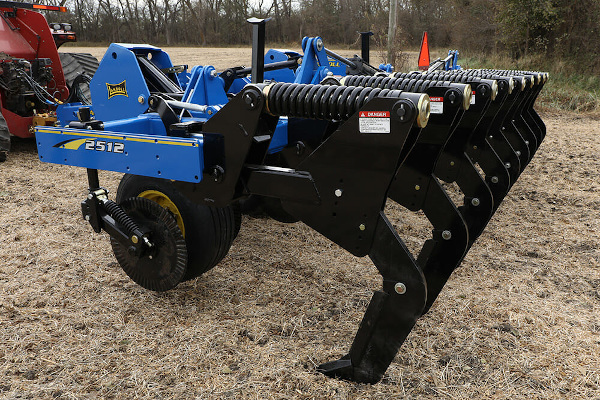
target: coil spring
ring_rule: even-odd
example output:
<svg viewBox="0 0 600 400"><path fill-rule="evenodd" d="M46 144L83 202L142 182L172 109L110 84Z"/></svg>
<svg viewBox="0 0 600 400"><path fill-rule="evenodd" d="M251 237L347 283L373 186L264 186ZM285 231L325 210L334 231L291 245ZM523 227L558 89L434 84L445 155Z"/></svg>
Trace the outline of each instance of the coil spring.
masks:
<svg viewBox="0 0 600 400"><path fill-rule="evenodd" d="M135 232L139 232L140 229L136 222L130 217L126 214L118 204L111 200L104 200L102 203L104 207L110 216L118 223L124 227L129 236L133 235Z"/></svg>
<svg viewBox="0 0 600 400"><path fill-rule="evenodd" d="M343 85L354 86L377 87L383 89L401 90L404 91L418 93L422 93L431 87L450 87L451 82L446 81L411 78L396 78L388 76L383 78L382 77L362 76L346 76L343 81Z"/></svg>
<svg viewBox="0 0 600 400"><path fill-rule="evenodd" d="M286 115L292 117L331 120L346 120L367 102L376 97L399 97L402 92L398 90L385 89L366 87L302 84L284 83L277 83L267 87L265 91L267 99L267 110L274 115Z"/></svg>

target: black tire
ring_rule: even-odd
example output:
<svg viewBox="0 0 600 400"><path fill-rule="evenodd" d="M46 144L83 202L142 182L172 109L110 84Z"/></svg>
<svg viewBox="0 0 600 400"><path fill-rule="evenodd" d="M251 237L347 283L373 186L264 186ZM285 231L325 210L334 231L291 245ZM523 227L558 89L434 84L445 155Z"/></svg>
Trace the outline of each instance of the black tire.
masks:
<svg viewBox="0 0 600 400"><path fill-rule="evenodd" d="M180 193L169 180L126 174L122 179L117 190L116 201L120 203L129 198L153 191L163 195L175 205L180 217L177 222L183 225L182 233L184 234L188 255L187 270L183 280L189 280L201 275L215 266L223 259L228 252L235 237L235 216L232 207L211 207L194 203ZM151 195L146 194L142 197L151 198Z"/></svg>
<svg viewBox="0 0 600 400"><path fill-rule="evenodd" d="M86 53L59 53L60 58L66 83L70 89L77 76L83 73L87 74L91 79L99 66L99 62L93 55ZM80 88L82 94L87 102L91 104L91 95L88 85L81 85Z"/></svg>
<svg viewBox="0 0 600 400"><path fill-rule="evenodd" d="M7 124L4 118L0 112L0 162L6 161L7 154L10 149L10 135Z"/></svg>

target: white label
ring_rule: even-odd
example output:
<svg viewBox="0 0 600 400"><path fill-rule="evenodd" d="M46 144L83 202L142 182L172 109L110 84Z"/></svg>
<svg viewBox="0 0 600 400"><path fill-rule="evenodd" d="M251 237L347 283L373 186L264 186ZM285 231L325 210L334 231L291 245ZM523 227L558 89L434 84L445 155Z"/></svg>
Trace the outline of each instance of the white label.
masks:
<svg viewBox="0 0 600 400"><path fill-rule="evenodd" d="M472 95L470 103L471 105L475 104L476 92L474 91L472 91Z"/></svg>
<svg viewBox="0 0 600 400"><path fill-rule="evenodd" d="M383 133L390 134L390 111L359 111L359 133Z"/></svg>
<svg viewBox="0 0 600 400"><path fill-rule="evenodd" d="M443 114L443 97L430 97L430 113L433 114Z"/></svg>

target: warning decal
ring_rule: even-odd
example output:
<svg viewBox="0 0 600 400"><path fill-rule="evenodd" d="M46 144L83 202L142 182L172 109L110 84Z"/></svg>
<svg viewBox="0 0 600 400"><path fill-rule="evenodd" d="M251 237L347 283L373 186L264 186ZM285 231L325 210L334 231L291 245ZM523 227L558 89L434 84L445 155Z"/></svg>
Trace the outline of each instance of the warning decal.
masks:
<svg viewBox="0 0 600 400"><path fill-rule="evenodd" d="M390 134L390 111L359 111L359 133L381 133Z"/></svg>
<svg viewBox="0 0 600 400"><path fill-rule="evenodd" d="M443 97L430 97L430 113L433 114L443 114Z"/></svg>
<svg viewBox="0 0 600 400"><path fill-rule="evenodd" d="M471 105L475 104L476 92L474 91L472 91L472 95L470 103Z"/></svg>

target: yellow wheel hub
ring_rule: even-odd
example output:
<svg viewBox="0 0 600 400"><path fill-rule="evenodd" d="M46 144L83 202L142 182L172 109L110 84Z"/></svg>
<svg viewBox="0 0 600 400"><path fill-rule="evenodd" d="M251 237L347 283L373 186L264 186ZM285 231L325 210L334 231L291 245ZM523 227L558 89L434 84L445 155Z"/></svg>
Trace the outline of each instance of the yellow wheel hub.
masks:
<svg viewBox="0 0 600 400"><path fill-rule="evenodd" d="M177 207L170 199L170 198L163 193L159 191L153 190L148 190L139 194L138 197L146 198L157 203L162 207L170 211L174 216L184 238L185 238L185 229L182 217L180 212Z"/></svg>

